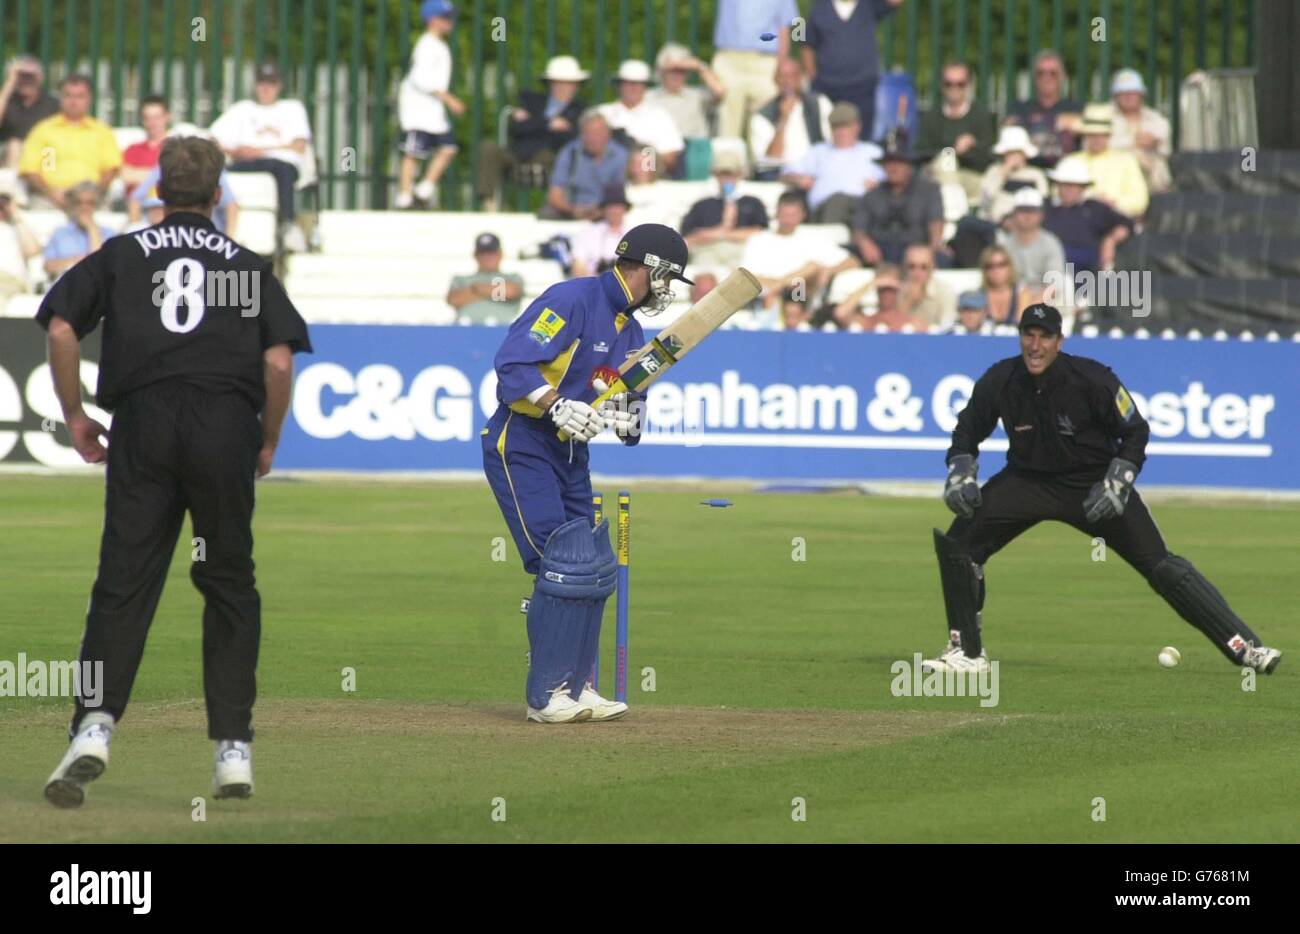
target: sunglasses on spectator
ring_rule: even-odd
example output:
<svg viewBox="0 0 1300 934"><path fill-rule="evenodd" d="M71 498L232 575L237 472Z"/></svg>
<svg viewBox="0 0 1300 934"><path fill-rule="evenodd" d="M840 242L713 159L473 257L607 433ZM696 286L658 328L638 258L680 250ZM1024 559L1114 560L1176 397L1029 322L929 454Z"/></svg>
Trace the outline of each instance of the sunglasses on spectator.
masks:
<svg viewBox="0 0 1300 934"><path fill-rule="evenodd" d="M1053 68L1042 68L1035 71L1035 75L1048 76L1054 76L1059 77L1061 74L1060 70Z"/></svg>
<svg viewBox="0 0 1300 934"><path fill-rule="evenodd" d="M950 80L943 80L943 87L966 87L968 83L966 80L960 80L956 81Z"/></svg>
<svg viewBox="0 0 1300 934"><path fill-rule="evenodd" d="M1002 260L1000 261L991 261L984 265L983 269L987 270L997 268L1003 268L1009 266L1008 261Z"/></svg>

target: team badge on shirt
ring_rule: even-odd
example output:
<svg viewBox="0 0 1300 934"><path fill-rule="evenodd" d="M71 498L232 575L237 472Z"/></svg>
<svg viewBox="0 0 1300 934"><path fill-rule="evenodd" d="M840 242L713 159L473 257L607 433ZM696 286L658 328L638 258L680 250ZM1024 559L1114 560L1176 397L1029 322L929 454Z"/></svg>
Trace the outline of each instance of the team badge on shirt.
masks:
<svg viewBox="0 0 1300 934"><path fill-rule="evenodd" d="M1115 397L1115 402L1120 416L1126 421L1130 420L1133 414L1135 407L1132 399L1122 385L1117 390Z"/></svg>
<svg viewBox="0 0 1300 934"><path fill-rule="evenodd" d="M543 347L547 344L561 331L565 324L565 320L549 308L544 308L529 330L529 337Z"/></svg>

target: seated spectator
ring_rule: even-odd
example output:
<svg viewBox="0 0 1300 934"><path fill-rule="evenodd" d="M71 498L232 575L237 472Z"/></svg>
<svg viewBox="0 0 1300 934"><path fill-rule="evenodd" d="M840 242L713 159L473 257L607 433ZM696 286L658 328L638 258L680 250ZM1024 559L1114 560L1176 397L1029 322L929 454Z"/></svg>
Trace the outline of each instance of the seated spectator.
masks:
<svg viewBox="0 0 1300 934"><path fill-rule="evenodd" d="M695 304L718 286L718 278L715 273L708 271L694 273L694 284L690 287L688 295L691 304Z"/></svg>
<svg viewBox="0 0 1300 934"><path fill-rule="evenodd" d="M1085 148L1079 155L1093 180L1091 196L1133 219L1141 218L1149 204L1149 193L1137 157L1131 152L1122 152L1110 149L1111 122L1109 105L1088 105L1081 129Z"/></svg>
<svg viewBox="0 0 1300 934"><path fill-rule="evenodd" d="M484 209L494 211L499 208L499 191L505 171L513 168L518 172L530 167L535 175L544 180L535 187L542 187L560 149L577 137L580 117L585 108L584 102L577 96L582 84L589 76L573 56L563 55L549 59L543 78L547 85L547 91L521 91L519 104L512 111L507 128L508 148L502 149L493 138L481 142L476 168L476 194L484 203Z"/></svg>
<svg viewBox="0 0 1300 934"><path fill-rule="evenodd" d="M475 239L474 254L477 268L474 273L455 276L450 283L446 301L457 310L459 320L477 324L494 323L507 324L518 315L523 291L523 278L517 274L501 272L502 251L499 238L490 233L482 233Z"/></svg>
<svg viewBox="0 0 1300 934"><path fill-rule="evenodd" d="M808 329L804 326L810 326L812 317L810 312L808 296L806 290L793 287L788 287L781 294L781 325L784 330Z"/></svg>
<svg viewBox="0 0 1300 934"><path fill-rule="evenodd" d="M663 109L671 117L680 135L685 139L710 139L715 109L725 92L722 82L707 65L690 53L689 49L676 43L668 43L661 47L656 57L656 69L660 83L659 87L649 90L646 95L647 104ZM698 75L703 86L687 85L687 78L692 73Z"/></svg>
<svg viewBox="0 0 1300 934"><path fill-rule="evenodd" d="M904 279L899 301L900 309L931 329L947 327L953 322L956 314L956 297L949 287L934 277L935 263L934 253L928 245L916 244L907 248L904 255Z"/></svg>
<svg viewBox="0 0 1300 934"><path fill-rule="evenodd" d="M238 201L230 184L227 170L222 170L220 177L221 197L211 216L215 228L232 239L237 239L239 211ZM161 175L160 167L155 165L136 188L126 202L128 222L137 223L148 210L149 203L159 199L157 188Z"/></svg>
<svg viewBox="0 0 1300 934"><path fill-rule="evenodd" d="M795 288L800 290L805 303L823 292L837 273L858 266L857 260L847 251L837 247L828 249L821 239L809 236L799 229L805 218L805 209L802 197L797 192L787 191L779 197L776 212L776 230L758 232L746 242L739 264L754 273L764 288L763 305L773 307L784 291Z"/></svg>
<svg viewBox="0 0 1300 934"><path fill-rule="evenodd" d="M82 183L89 183L99 189L105 189L117 174L121 164L121 154L111 128L90 115L92 95L89 78L75 73L61 82L60 112L37 123L24 140L19 170L36 200L36 206L52 205L65 210L70 207L67 196L70 189Z"/></svg>
<svg viewBox="0 0 1300 934"><path fill-rule="evenodd" d="M258 67L255 89L256 100L243 100L235 103L211 125L210 133L231 159L228 170L232 172L264 172L273 175L277 186L278 212L285 248L294 251L305 251L306 245L301 229L296 225L295 187L304 164L304 156L312 138L306 110L301 101L281 98L282 80L277 66L269 63Z"/></svg>
<svg viewBox="0 0 1300 934"><path fill-rule="evenodd" d="M465 104L450 91L452 57L446 38L454 27L455 10L447 0L423 0L420 11L425 30L412 49L410 67L400 86L398 105L401 159L394 208L401 210L410 209L418 201L427 207L438 207L438 183L458 151L448 112L458 117L465 113ZM428 160L423 179L416 185L415 179L420 163Z"/></svg>
<svg viewBox="0 0 1300 934"><path fill-rule="evenodd" d="M1169 121L1160 113L1144 104L1146 88L1140 73L1133 69L1122 69L1116 73L1110 90L1115 106L1110 144L1111 150L1132 153L1137 157L1150 193L1160 193L1169 190L1172 181L1168 160L1171 153L1171 130Z"/></svg>
<svg viewBox="0 0 1300 934"><path fill-rule="evenodd" d="M718 195L702 199L692 206L680 224L680 231L690 251L690 259L693 264L723 267L730 267L738 264L746 241L767 228L769 220L763 203L756 197L739 194L738 186L744 171L739 155L729 152L723 152L714 157L714 174L719 190Z"/></svg>
<svg viewBox="0 0 1300 934"><path fill-rule="evenodd" d="M1062 156L1076 150L1075 134L1079 127L1082 107L1078 102L1064 97L1063 90L1066 79L1065 67L1061 56L1055 50L1042 50L1034 57L1033 67L1034 97L1011 105L1004 123L1023 127L1038 150L1036 165L1052 167Z"/></svg>
<svg viewBox="0 0 1300 934"><path fill-rule="evenodd" d="M800 161L812 146L829 139L831 135L829 120L832 104L827 96L804 90L804 70L795 58L786 58L779 61L776 68L777 95L752 114L749 121L749 147L754 156L757 180L774 181L790 166Z"/></svg>
<svg viewBox="0 0 1300 934"><path fill-rule="evenodd" d="M1043 227L1058 237L1063 244L1066 261L1073 264L1077 270L1097 271L1112 268L1116 246L1133 232L1133 221L1103 203L1086 197L1086 191L1092 181L1087 166L1079 156L1071 156L1061 161L1050 175L1057 185L1058 204L1047 207L1044 216Z"/></svg>
<svg viewBox="0 0 1300 934"><path fill-rule="evenodd" d="M131 234L147 228L161 222L165 215L164 202L154 193L147 196L136 202L140 215L138 219L129 222L122 232L124 234Z"/></svg>
<svg viewBox="0 0 1300 934"><path fill-rule="evenodd" d="M935 252L939 265L945 265L947 255L942 244L944 221L942 198L937 184L916 174L912 155L896 150L884 154L884 171L886 182L870 191L860 200L852 217L853 243L866 266L874 266L883 261L899 263L907 247L916 244L928 244Z"/></svg>
<svg viewBox="0 0 1300 934"><path fill-rule="evenodd" d="M545 218L593 219L600 215L600 200L608 186L623 184L628 170L629 154L625 148L612 141L610 127L605 117L598 110L587 110L580 120L580 136L563 147L557 156L548 191L547 203L538 215Z"/></svg>
<svg viewBox="0 0 1300 934"><path fill-rule="evenodd" d="M1042 229L1043 198L1035 188L1025 188L1015 192L1013 209L1008 222L1009 230L999 233L999 241L1005 248L1011 259L1019 284L1027 289L1028 304L1045 301L1044 292L1050 282L1049 273L1063 279L1065 262L1062 244L1053 234Z"/></svg>
<svg viewBox="0 0 1300 934"><path fill-rule="evenodd" d="M114 235L112 230L97 223L94 214L99 205L100 190L91 182L81 182L66 192L69 222L53 231L44 252L44 268L52 281L87 255L99 249L103 242Z"/></svg>
<svg viewBox="0 0 1300 934"><path fill-rule="evenodd" d="M622 62L617 73L618 100L601 105L599 109L621 142L626 142L630 149L652 152L658 163L657 170L661 176L674 177L685 146L683 138L672 118L666 110L649 102L646 97L651 75L649 65L636 59Z"/></svg>
<svg viewBox="0 0 1300 934"><path fill-rule="evenodd" d="M898 267L888 263L881 263L877 268L872 282L856 290L834 307L832 314L833 320L842 328L857 326L870 331L881 329L896 333L908 330L925 332L926 326L904 311L900 305L901 283ZM868 291L875 292L875 308L872 314L864 314L861 307L862 298Z"/></svg>
<svg viewBox="0 0 1300 934"><path fill-rule="evenodd" d="M25 195L13 169L0 170L0 311L12 296L31 291L28 260L41 253L41 246L38 238L25 221L20 208L25 202Z"/></svg>
<svg viewBox="0 0 1300 934"><path fill-rule="evenodd" d="M595 276L613 266L616 248L629 227L625 220L629 204L623 185L610 185L600 199L601 216L583 228L574 238L572 277Z"/></svg>
<svg viewBox="0 0 1300 934"><path fill-rule="evenodd" d="M877 186L885 175L879 163L881 149L873 143L859 140L861 123L857 107L844 101L833 107L828 118L831 130L831 141L814 144L802 158L788 167L781 180L807 193L812 219L817 223L848 223L863 195Z"/></svg>
<svg viewBox="0 0 1300 934"><path fill-rule="evenodd" d="M123 152L123 166L121 175L126 187L126 195L128 199L153 168L157 166L162 147L167 137L170 124L170 111L167 101L159 96L147 96L140 101L139 118L147 136L145 141L128 146Z"/></svg>
<svg viewBox="0 0 1300 934"><path fill-rule="evenodd" d="M1042 170L1027 163L1039 153L1025 130L1018 126L1002 127L992 152L999 160L989 166L981 179L978 203L978 214L981 219L994 224L1001 224L1010 213L1015 190L1028 186L1035 188L1045 198L1048 192L1047 178Z"/></svg>
<svg viewBox="0 0 1300 934"><path fill-rule="evenodd" d="M60 109L59 101L44 90L44 72L39 60L33 56L24 54L12 59L6 71L6 78L0 90L0 145L3 149L2 163L4 168L16 169L19 164L24 140L35 124L58 113Z"/></svg>
<svg viewBox="0 0 1300 934"><path fill-rule="evenodd" d="M1033 289L1019 282L1017 272L1011 255L1004 246L994 245L984 250L979 259L981 278L980 293L984 298L986 315L990 323L1016 325L1022 310L1035 301Z"/></svg>
<svg viewBox="0 0 1300 934"><path fill-rule="evenodd" d="M975 334L988 332L987 300L985 294L979 291L965 291L957 298L957 321L949 328L950 333L959 334Z"/></svg>
<svg viewBox="0 0 1300 934"><path fill-rule="evenodd" d="M946 148L954 149L957 161L957 170L952 180L961 184L971 202L978 200L980 189L980 176L990 165L995 135L995 121L993 115L975 99L973 89L973 73L969 65L962 62L948 62L942 69L942 101L940 106L921 115L916 146L922 153L935 155L935 178L942 183L950 180L939 173L939 154Z"/></svg>

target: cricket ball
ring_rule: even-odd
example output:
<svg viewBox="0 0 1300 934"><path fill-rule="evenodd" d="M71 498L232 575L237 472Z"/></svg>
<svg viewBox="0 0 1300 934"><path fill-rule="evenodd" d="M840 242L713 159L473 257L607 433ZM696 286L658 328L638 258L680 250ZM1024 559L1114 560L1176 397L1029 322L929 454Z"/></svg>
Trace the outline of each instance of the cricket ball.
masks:
<svg viewBox="0 0 1300 934"><path fill-rule="evenodd" d="M1166 668L1173 668L1179 665L1181 658L1181 654L1177 648L1170 646L1166 646L1159 651L1158 658L1160 665Z"/></svg>

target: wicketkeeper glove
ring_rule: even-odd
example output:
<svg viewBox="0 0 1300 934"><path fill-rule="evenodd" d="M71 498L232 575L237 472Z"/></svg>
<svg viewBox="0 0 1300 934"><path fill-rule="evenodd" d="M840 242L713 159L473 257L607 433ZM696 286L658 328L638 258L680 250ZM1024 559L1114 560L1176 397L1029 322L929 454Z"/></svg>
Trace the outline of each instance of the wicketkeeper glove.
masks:
<svg viewBox="0 0 1300 934"><path fill-rule="evenodd" d="M588 442L606 428L605 417L587 404L580 401L560 397L547 410L547 414L558 428L566 433L573 441Z"/></svg>
<svg viewBox="0 0 1300 934"><path fill-rule="evenodd" d="M973 455L961 454L953 457L949 463L949 471L943 494L944 502L953 513L969 519L982 504L982 496L977 479L977 464Z"/></svg>
<svg viewBox="0 0 1300 934"><path fill-rule="evenodd" d="M1110 463L1105 478L1092 487L1083 504L1086 519L1091 524L1122 516L1134 485L1138 471L1137 465L1121 458L1114 458Z"/></svg>
<svg viewBox="0 0 1300 934"><path fill-rule="evenodd" d="M605 419L606 426L612 429L620 439L625 442L638 436L640 431L640 416L643 404L640 394L628 392L622 392L614 395L600 403L598 411ZM603 395L610 387L602 380L597 378L591 383L598 395Z"/></svg>

